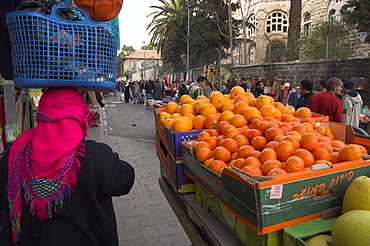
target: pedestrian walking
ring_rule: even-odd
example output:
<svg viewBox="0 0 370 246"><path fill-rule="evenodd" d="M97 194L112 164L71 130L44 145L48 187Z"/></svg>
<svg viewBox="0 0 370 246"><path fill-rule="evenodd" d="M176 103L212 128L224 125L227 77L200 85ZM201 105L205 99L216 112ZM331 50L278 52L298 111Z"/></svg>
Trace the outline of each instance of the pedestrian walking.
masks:
<svg viewBox="0 0 370 246"><path fill-rule="evenodd" d="M363 102L361 95L357 92L358 91L353 90L354 86L354 82L350 80L348 80L343 82L343 94L341 98L343 109L343 123L346 124L355 126L359 127L359 115L362 108Z"/></svg>

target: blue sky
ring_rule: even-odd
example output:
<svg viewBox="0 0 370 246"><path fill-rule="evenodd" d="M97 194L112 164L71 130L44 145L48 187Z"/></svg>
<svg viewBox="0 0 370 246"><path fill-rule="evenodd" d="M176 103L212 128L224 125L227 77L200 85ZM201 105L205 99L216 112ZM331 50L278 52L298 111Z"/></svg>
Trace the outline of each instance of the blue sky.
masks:
<svg viewBox="0 0 370 246"><path fill-rule="evenodd" d="M122 8L119 15L120 35L120 43L121 47L125 45L133 46L135 50L139 50L143 44L144 40L147 45L150 41L149 31L146 30L146 26L152 21L152 17L147 18L147 15L155 11L155 9L149 7L155 5L160 5L159 1L155 0L124 0Z"/></svg>

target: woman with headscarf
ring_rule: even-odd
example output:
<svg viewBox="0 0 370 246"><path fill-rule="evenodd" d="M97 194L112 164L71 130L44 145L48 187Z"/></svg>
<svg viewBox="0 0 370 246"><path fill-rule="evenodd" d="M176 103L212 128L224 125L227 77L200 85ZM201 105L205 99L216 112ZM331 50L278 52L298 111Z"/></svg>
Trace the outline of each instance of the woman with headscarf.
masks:
<svg viewBox="0 0 370 246"><path fill-rule="evenodd" d="M133 92L134 96L134 104L139 104L139 97L141 93L140 85L138 81L135 81L134 84L134 88Z"/></svg>
<svg viewBox="0 0 370 246"><path fill-rule="evenodd" d="M130 190L134 181L134 171L130 164L119 159L118 154L113 152L111 148L105 144L86 139L88 130L88 125L91 121L91 112L87 109L82 95L74 88L52 88L45 91L40 101L36 118L38 125L34 128L26 131L16 138L9 151L5 153L0 162L0 205L2 216L1 220L0 245L118 245L118 240L115 215L113 210L112 197L127 194Z"/></svg>

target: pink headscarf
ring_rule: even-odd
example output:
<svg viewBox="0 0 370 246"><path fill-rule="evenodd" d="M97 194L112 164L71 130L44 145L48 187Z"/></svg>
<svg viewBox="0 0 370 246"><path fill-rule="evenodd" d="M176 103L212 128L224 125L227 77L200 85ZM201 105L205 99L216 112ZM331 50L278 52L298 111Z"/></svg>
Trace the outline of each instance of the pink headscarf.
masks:
<svg viewBox="0 0 370 246"><path fill-rule="evenodd" d="M26 131L17 137L10 150L8 162L8 183L7 188L10 212L9 215L12 228L12 238L14 243L20 240L20 222L22 215L22 193L24 196L26 204L30 204L30 209L32 214L37 215L39 219L44 220L52 216L53 211L57 211L62 208L76 184L77 176L80 166L77 156L83 155L84 147L81 141L87 137L88 125L91 121L91 117L92 112L87 109L82 95L76 88L51 88L44 92L40 101L36 118L38 125L34 128Z"/></svg>

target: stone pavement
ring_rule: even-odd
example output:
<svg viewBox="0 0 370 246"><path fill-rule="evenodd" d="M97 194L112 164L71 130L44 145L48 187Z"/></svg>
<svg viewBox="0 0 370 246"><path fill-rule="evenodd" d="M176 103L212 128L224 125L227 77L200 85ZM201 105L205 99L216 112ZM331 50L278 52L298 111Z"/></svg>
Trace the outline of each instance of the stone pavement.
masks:
<svg viewBox="0 0 370 246"><path fill-rule="evenodd" d="M155 141L146 141L125 137L121 137L113 136L108 134L108 128L104 108L102 111L102 124L98 127L93 127L89 128L89 138L109 145L115 152L119 153L121 159L127 161L135 168L136 176L135 184L129 194L124 196L113 198L115 211L116 215L119 239L119 245L126 246L154 246L165 245L182 246L191 245L190 241L159 187L158 180L160 176L160 165L156 153Z"/></svg>

